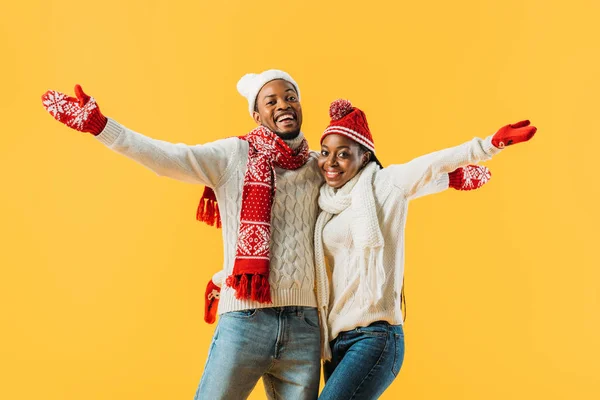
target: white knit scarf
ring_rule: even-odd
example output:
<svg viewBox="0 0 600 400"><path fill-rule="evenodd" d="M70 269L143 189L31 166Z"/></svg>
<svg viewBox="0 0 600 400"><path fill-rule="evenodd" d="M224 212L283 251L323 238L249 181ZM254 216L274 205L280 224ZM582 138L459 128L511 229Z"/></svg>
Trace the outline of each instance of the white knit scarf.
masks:
<svg viewBox="0 0 600 400"><path fill-rule="evenodd" d="M383 254L384 240L377 216L377 210L373 185L374 175L378 168L376 162L371 162L341 188L337 190L325 184L320 189L319 205L322 210L317 220L315 228L315 259L317 290L317 299L320 313L322 337L322 357L328 361L331 357L331 350L329 346L328 312L329 302L329 285L325 263L325 258L322 237L324 227L334 215L338 214L350 207L352 214L351 233L356 249L362 253L359 257L359 265L349 267L359 269L360 276L359 291L364 303L368 305L372 305L380 301L383 295L382 289L386 278L385 270L383 264ZM383 189L378 194L385 198L391 189L385 184ZM335 266L340 269L347 266Z"/></svg>

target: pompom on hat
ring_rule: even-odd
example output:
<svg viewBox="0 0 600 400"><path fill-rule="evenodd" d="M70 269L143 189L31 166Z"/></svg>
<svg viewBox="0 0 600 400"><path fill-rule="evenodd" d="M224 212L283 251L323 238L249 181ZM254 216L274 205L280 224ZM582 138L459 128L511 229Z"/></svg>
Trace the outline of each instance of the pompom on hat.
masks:
<svg viewBox="0 0 600 400"><path fill-rule="evenodd" d="M281 79L291 83L294 87L298 96L298 100L300 100L300 92L297 84L289 74L281 70L271 69L258 74L250 73L243 76L237 83L237 89L240 94L248 100L249 106L249 112L252 117L255 107L257 96L262 87L269 82L274 80Z"/></svg>

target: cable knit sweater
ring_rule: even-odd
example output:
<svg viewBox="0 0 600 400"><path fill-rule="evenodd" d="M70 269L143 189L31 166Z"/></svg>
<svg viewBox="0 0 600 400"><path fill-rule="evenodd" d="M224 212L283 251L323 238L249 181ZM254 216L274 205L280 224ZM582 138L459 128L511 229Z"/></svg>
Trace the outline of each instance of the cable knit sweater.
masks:
<svg viewBox="0 0 600 400"><path fill-rule="evenodd" d="M340 332L350 330L382 320L394 324L402 324L403 320L400 305L400 300L404 271L404 232L409 200L435 191L425 190L432 179L466 165L487 160L500 151L491 144L491 136L484 140L478 138L459 146L432 153L415 159L405 164L390 166L376 172L373 179L373 185L377 207L377 216L384 239L383 262L386 277L381 300L373 305L361 298L365 294L359 290L359 257L363 256L354 245L350 227L355 218L350 207L336 215L323 228L323 249L315 249L317 257L325 257L331 278L329 299L320 299L320 303L328 310L329 340L336 338ZM317 271L317 276L327 276L323 271ZM391 188L391 190L378 190L383 188Z"/></svg>
<svg viewBox="0 0 600 400"><path fill-rule="evenodd" d="M272 209L271 256L269 280L273 304L264 304L249 300L237 300L233 289L225 285L222 288L218 313L255 308L286 306L303 306L316 307L314 271L314 248L313 243L314 227L318 211L317 201L319 188L323 180L317 168L317 153L311 152L307 164L296 170L287 170L276 168L276 193ZM136 161L160 175L191 183L205 185L214 189L221 213L224 250L223 270L227 276L232 272L236 251L243 183L248 157L248 143L235 137L220 140L202 145L174 144L145 137L109 119L106 127L97 138L111 149ZM302 133L298 138L287 142L290 147L297 148L303 139Z"/></svg>
<svg viewBox="0 0 600 400"><path fill-rule="evenodd" d="M287 170L276 168L276 193L272 210L271 253L269 282L271 287L272 304L264 304L249 300L237 300L234 290L226 285L222 287L218 313L257 308L287 306L303 306L316 307L313 235L318 211L317 198L323 179L318 169L317 162L318 153L311 152L307 164L296 170ZM235 137L220 140L202 145L175 144L150 138L126 128L109 118L106 127L96 138L116 152L134 160L158 174L185 182L205 185L214 189L221 215L224 250L223 269L214 276L219 276L219 280L231 274L235 258L244 175L248 158L248 143ZM430 185L426 185L421 189L422 193L437 192L448 188L448 178L446 174ZM297 148L303 138L302 133L298 138L286 142L291 148Z"/></svg>

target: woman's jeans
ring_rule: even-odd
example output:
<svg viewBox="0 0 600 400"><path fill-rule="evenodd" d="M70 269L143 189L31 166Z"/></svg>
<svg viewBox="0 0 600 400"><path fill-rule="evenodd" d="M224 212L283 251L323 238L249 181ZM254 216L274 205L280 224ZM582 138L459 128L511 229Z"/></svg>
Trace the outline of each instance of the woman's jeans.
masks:
<svg viewBox="0 0 600 400"><path fill-rule="evenodd" d="M390 385L399 373L404 357L404 333L401 325L391 325L387 322L379 321L368 326L340 333L331 343L332 353L332 359L324 364L324 373L326 384L318 399L322 400L377 399Z"/></svg>
<svg viewBox="0 0 600 400"><path fill-rule="evenodd" d="M290 306L247 310L225 313L220 316L212 341L202 378L195 397L196 400L239 400L247 398L258 381L262 377L267 397L273 399L316 400L318 394L320 375L320 330L317 309L310 307Z"/></svg>

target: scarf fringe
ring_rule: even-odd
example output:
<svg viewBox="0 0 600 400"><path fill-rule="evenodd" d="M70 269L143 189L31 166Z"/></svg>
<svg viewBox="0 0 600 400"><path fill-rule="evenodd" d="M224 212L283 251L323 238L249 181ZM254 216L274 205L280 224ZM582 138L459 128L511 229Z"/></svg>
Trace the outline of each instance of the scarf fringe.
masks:
<svg viewBox="0 0 600 400"><path fill-rule="evenodd" d="M203 195L200 201L197 209L196 218L199 221L207 223L210 226L215 226L220 229L222 225L217 201L213 191L210 188L206 187Z"/></svg>
<svg viewBox="0 0 600 400"><path fill-rule="evenodd" d="M226 284L235 290L235 297L241 300L248 299L262 303L272 303L270 288L268 277L260 274L245 274L231 275L226 279Z"/></svg>

